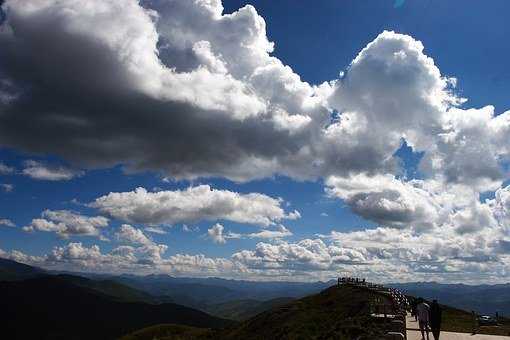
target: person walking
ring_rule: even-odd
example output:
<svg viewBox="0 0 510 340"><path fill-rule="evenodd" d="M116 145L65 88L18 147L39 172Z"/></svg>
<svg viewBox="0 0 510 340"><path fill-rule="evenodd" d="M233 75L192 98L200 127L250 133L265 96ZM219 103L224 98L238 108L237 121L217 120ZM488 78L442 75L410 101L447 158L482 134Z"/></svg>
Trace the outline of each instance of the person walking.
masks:
<svg viewBox="0 0 510 340"><path fill-rule="evenodd" d="M418 300L418 304L416 308L418 321L420 330L422 336L422 340L425 340L425 332L426 334L426 339L429 340L429 333L430 311L430 306L426 303L424 299L420 298Z"/></svg>
<svg viewBox="0 0 510 340"><path fill-rule="evenodd" d="M439 304L438 304L437 300L434 299L430 307L430 325L434 340L439 340L440 334L442 315L442 310Z"/></svg>
<svg viewBox="0 0 510 340"><path fill-rule="evenodd" d="M472 311L472 318L473 328L472 335L475 335L478 331L478 327L479 327L478 323L478 319L476 314L475 311Z"/></svg>
<svg viewBox="0 0 510 340"><path fill-rule="evenodd" d="M416 298L414 298L412 299L411 310L411 314L415 319L416 322L417 320L417 314L416 309L418 302Z"/></svg>

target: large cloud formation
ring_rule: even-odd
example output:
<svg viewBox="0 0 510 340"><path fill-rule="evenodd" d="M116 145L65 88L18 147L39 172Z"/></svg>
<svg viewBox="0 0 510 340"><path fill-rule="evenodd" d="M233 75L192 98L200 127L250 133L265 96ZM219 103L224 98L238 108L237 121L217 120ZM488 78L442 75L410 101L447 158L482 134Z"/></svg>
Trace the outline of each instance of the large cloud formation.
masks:
<svg viewBox="0 0 510 340"><path fill-rule="evenodd" d="M257 193L242 194L226 190L213 189L207 184L194 187L190 187L184 190L149 192L142 187L130 192L111 193L97 199L89 205L113 217L131 223L140 223L152 225L182 223L206 220L227 220L240 223L255 224L262 226L270 226L283 219L296 219L301 215L297 211L286 213L281 206L282 200Z"/></svg>
<svg viewBox="0 0 510 340"><path fill-rule="evenodd" d="M274 45L267 39L264 21L250 5L230 14L223 14L221 1L192 0L116 1L45 1L6 1L2 7L7 15L0 34L0 75L4 85L0 91L12 94L0 104L0 144L30 151L56 154L87 167L122 164L133 170L158 170L173 178L220 176L236 180L248 180L278 173L297 178L315 178L356 173L396 172L398 164L393 156L404 138L415 151L427 151L420 168L430 176L440 177L445 181L495 189L504 177L499 164L508 157L509 112L495 116L492 108L464 110L454 107L464 101L453 93L455 79L443 77L431 58L423 53L423 45L411 37L385 31L357 55L342 78L312 87L271 54Z"/></svg>
<svg viewBox="0 0 510 340"><path fill-rule="evenodd" d="M279 270L286 271L310 267L324 271L348 264L383 271L385 262L403 273L417 271L486 270L494 277L506 270L508 262L508 189L501 186L508 177L503 166L509 162L510 111L498 114L492 106L466 109L461 105L467 100L456 95L456 79L445 77L424 50L422 43L406 35L384 31L359 53L340 77L316 86L304 82L292 69L271 55L274 45L267 39L265 21L251 5L230 14L224 13L221 0L122 0L24 1L6 0L2 6L6 18L0 28L0 145L34 153L55 154L80 167L91 168L121 164L131 171L153 170L175 179L220 176L239 182L281 174L296 179L323 179L328 194L344 201L355 213L381 226L377 229L328 236L330 245L319 239L296 242L260 243L255 250L239 251L228 262L231 268ZM252 196L212 190L204 186L185 191L150 193L142 189L124 193L113 193L97 199L91 206L126 223L160 224L193 221L198 218L277 226L282 219L299 216L282 210L280 202L264 195ZM416 152L424 153L419 165L420 178L406 178L396 153L404 141ZM481 203L480 193L495 192L495 198ZM377 239L381 233L389 237L382 242L366 245L367 240ZM417 241L419 246L397 247L391 237L407 245ZM348 247L340 243L346 241L359 243ZM243 200L256 203L249 210ZM283 228L279 235L290 235ZM9 173L5 165L0 172ZM391 244L396 251L382 245ZM436 261L424 263L426 257Z"/></svg>
<svg viewBox="0 0 510 340"><path fill-rule="evenodd" d="M1 91L10 93L9 100L3 100L0 107L0 143L30 151L57 154L84 166L105 166L121 163L133 169L155 169L176 178L219 175L239 180L268 176L281 167L291 169L291 162L310 152L306 140L311 140L314 129L308 127L326 122L329 113L319 103L321 99L315 96L317 90L300 80L292 70L270 55L272 44L266 38L264 21L250 5L230 15L222 15L221 1L155 1L139 3L135 1L74 1L64 2L48 0L23 2L6 1L2 8L8 14L0 35L0 71L5 84Z"/></svg>

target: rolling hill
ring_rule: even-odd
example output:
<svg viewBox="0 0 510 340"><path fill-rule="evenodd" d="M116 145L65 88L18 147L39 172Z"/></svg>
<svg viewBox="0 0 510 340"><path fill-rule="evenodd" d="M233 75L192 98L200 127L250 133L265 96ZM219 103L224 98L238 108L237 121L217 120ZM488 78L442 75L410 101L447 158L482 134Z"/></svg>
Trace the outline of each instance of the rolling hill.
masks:
<svg viewBox="0 0 510 340"><path fill-rule="evenodd" d="M384 319L371 317L371 301L380 301L388 298L387 295L371 292L363 287L347 286L333 286L319 293L272 308L235 325L219 330L210 330L193 327L185 327L169 324L163 324L136 331L121 338L123 340L150 340L156 338L160 340L178 340L183 339L192 340L215 339L227 340L242 339L254 340L273 339L325 339L348 340L356 339L371 340L379 340L383 339L388 326ZM458 332L471 334L473 327L473 318L471 312L442 305L443 310L442 331ZM510 335L510 319L501 318L499 326L483 326L478 328L477 332L481 334L504 335Z"/></svg>
<svg viewBox="0 0 510 340"><path fill-rule="evenodd" d="M2 303L0 317L4 325L0 331L3 339L113 339L121 335L134 330L161 323L172 323L205 328L214 328L228 326L233 322L211 316L203 312L179 305L170 303L159 304L155 305L141 302L121 302L116 298L97 290L77 285L64 278L56 276L46 276L20 281L0 282L0 299Z"/></svg>
<svg viewBox="0 0 510 340"><path fill-rule="evenodd" d="M43 275L47 272L39 268L20 263L15 261L3 258L0 258L0 281L12 281L19 280L36 277L36 276Z"/></svg>
<svg viewBox="0 0 510 340"><path fill-rule="evenodd" d="M382 326L370 318L370 304L371 294L365 289L347 286L338 287L333 286L317 294L293 301L261 313L243 322L221 330L206 330L195 328L184 328L173 325L162 325L140 330L124 336L121 340L146 340L156 338L161 340L180 339L220 339L224 340L245 339L327 339L350 340L362 335L367 339L382 339L384 332Z"/></svg>
<svg viewBox="0 0 510 340"><path fill-rule="evenodd" d="M237 300L227 302L208 306L205 309L209 314L228 319L239 321L244 321L258 314L271 309L282 306L291 302L296 299L283 297L264 301L260 301L251 299Z"/></svg>

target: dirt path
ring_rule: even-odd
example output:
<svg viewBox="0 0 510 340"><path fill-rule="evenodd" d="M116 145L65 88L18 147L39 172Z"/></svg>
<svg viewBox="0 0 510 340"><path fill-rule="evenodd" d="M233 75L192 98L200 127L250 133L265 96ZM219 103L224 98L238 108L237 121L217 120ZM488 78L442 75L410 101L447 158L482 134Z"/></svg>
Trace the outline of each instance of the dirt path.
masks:
<svg viewBox="0 0 510 340"><path fill-rule="evenodd" d="M467 333L440 332L440 340L509 340L510 337L506 336L483 335L479 334L473 335ZM407 329L407 340L422 340L420 331L410 330L411 329L418 329L418 323L409 314L406 319ZM429 332L429 339L434 340L432 333Z"/></svg>

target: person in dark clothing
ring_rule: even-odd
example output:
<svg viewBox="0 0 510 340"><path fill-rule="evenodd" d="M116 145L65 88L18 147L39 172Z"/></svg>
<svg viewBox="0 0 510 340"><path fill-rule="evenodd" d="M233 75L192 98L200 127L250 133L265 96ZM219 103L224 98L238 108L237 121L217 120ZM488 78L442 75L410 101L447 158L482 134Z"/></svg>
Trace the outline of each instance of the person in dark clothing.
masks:
<svg viewBox="0 0 510 340"><path fill-rule="evenodd" d="M430 324L431 330L435 340L439 340L441 326L442 310L437 301L438 300L433 300L433 301L430 307Z"/></svg>
<svg viewBox="0 0 510 340"><path fill-rule="evenodd" d="M414 315L415 321L417 321L417 315L416 308L418 303L416 298L413 298L411 305L411 314L413 317Z"/></svg>

